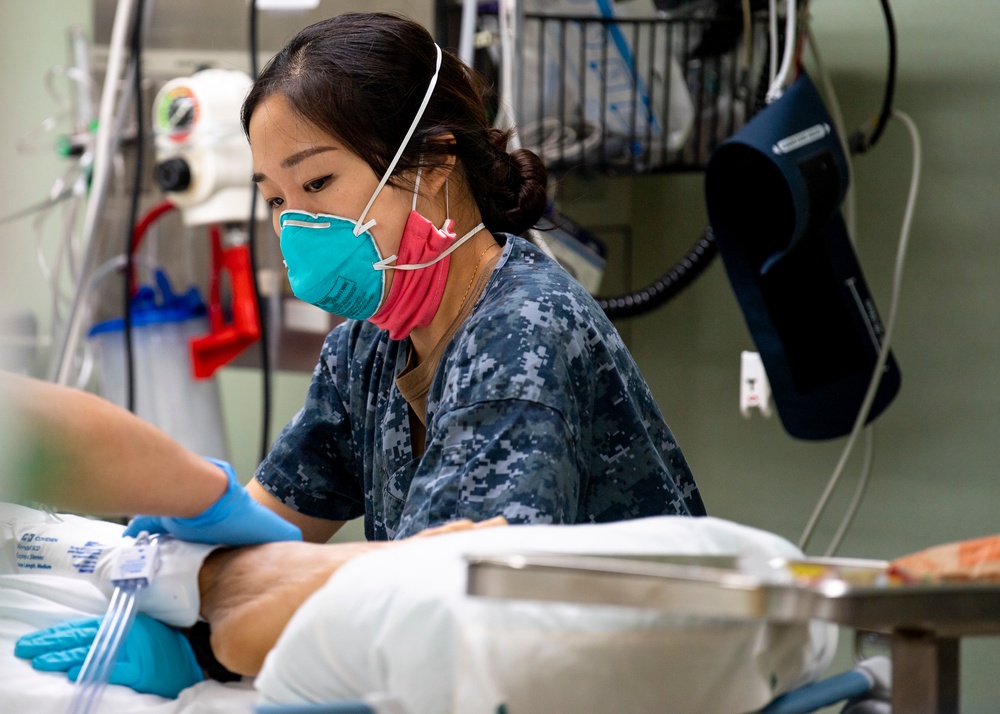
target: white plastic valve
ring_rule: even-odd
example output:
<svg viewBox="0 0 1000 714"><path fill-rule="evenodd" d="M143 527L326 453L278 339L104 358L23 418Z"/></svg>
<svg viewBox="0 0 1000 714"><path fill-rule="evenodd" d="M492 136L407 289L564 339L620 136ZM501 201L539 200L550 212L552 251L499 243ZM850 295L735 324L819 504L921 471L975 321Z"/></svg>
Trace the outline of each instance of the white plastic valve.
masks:
<svg viewBox="0 0 1000 714"><path fill-rule="evenodd" d="M239 120L241 105L252 83L247 73L234 70L206 69L187 77L172 79L161 88L154 102L155 143L158 168L169 166L172 180L161 186L168 198L180 208L186 225L245 222L249 216L251 198L255 191L251 183L252 157ZM258 195L258 216L266 215L263 204Z"/></svg>
<svg viewBox="0 0 1000 714"><path fill-rule="evenodd" d="M749 418L753 409L758 409L764 417L770 417L772 413L770 404L771 394L771 388L760 356L757 352L743 351L741 355L740 394L740 412L744 417Z"/></svg>

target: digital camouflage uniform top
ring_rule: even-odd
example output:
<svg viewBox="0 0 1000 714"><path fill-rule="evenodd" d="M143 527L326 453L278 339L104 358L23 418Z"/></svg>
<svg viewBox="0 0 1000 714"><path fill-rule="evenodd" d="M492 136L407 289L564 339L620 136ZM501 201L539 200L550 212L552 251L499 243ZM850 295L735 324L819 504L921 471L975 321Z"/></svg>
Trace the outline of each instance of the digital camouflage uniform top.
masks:
<svg viewBox="0 0 1000 714"><path fill-rule="evenodd" d="M284 429L255 476L266 489L289 507L306 515L344 521L364 515L366 538L381 540L403 537L456 518L483 519L502 514L510 523L569 523L602 522L665 514L702 515L706 512L690 470L638 369L613 326L589 294L565 270L522 238L500 235L506 247L474 309L445 350L427 396L425 451L414 459L410 435L409 407L394 381L407 362L409 340L395 341L368 321L348 321L334 329L326 340L303 408Z"/></svg>

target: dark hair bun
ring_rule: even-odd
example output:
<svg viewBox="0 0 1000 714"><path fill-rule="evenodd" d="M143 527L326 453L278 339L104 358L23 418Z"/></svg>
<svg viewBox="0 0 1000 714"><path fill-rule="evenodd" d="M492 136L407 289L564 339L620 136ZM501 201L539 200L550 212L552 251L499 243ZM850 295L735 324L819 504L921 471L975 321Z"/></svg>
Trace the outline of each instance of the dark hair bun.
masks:
<svg viewBox="0 0 1000 714"><path fill-rule="evenodd" d="M529 150L521 149L508 153L507 148L510 132L490 128L490 139L496 153L492 169L493 180L488 182L499 188L496 195L492 196L492 215L484 217L487 227L494 230L520 234L534 226L542 216L547 204L547 170L539 157Z"/></svg>
<svg viewBox="0 0 1000 714"><path fill-rule="evenodd" d="M518 201L517 208L511 214L517 213L517 220L523 227L517 232L522 232L534 226L542 216L547 206L547 181L548 173L541 159L534 153L525 149L520 149L510 153L510 160L521 179L521 183L518 193ZM515 220L513 214L510 219Z"/></svg>

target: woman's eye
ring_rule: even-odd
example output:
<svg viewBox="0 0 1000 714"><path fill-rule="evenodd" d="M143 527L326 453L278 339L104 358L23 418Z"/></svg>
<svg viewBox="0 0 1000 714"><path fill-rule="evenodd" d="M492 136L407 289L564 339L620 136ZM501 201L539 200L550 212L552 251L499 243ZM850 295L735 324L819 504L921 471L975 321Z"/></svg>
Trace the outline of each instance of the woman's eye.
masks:
<svg viewBox="0 0 1000 714"><path fill-rule="evenodd" d="M330 178L329 176L316 179L309 182L304 187L307 192L316 192L322 189L326 185Z"/></svg>
<svg viewBox="0 0 1000 714"><path fill-rule="evenodd" d="M273 210L277 210L283 203L283 199L279 198L273 198L266 201L267 205Z"/></svg>

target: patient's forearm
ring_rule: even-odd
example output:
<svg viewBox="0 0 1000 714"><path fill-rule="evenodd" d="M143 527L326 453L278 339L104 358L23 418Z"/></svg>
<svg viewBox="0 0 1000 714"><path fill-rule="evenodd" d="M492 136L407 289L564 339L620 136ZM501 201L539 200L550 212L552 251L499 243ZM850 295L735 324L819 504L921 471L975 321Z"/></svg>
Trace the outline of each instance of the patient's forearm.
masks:
<svg viewBox="0 0 1000 714"><path fill-rule="evenodd" d="M327 582L337 569L355 557L383 548L394 547L405 541L320 544L297 542L278 542L213 552L206 560L198 574L202 616L212 625L211 646L216 659L231 672L254 677L259 671L266 656L299 606ZM422 531L412 538L440 536L458 531L507 525L505 518L498 517L477 523L460 520Z"/></svg>
<svg viewBox="0 0 1000 714"><path fill-rule="evenodd" d="M21 460L27 464L22 487L29 492L14 495L41 501L60 508L102 515L129 515L137 513L191 517L203 511L225 492L228 479L220 469L182 446L143 420L99 397L79 390L0 372L0 398L13 405L17 422L26 432L20 446Z"/></svg>
<svg viewBox="0 0 1000 714"><path fill-rule="evenodd" d="M210 623L212 631L211 642L214 655L229 671L254 677L259 671L268 652L273 646L296 610L310 595L320 588L339 567L354 557L381 548L394 546L395 542L367 542L324 544L281 542L214 552L205 562L199 576L202 616Z"/></svg>

